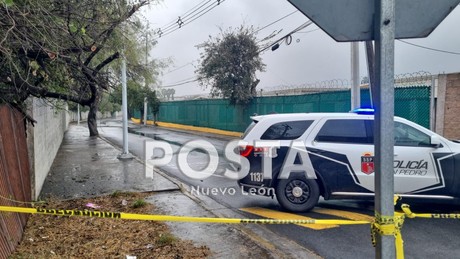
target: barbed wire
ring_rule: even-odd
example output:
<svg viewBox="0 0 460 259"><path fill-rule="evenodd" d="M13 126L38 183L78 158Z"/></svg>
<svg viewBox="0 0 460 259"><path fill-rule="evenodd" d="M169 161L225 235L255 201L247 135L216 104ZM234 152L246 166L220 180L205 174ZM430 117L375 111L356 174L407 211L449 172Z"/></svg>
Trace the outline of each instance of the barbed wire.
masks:
<svg viewBox="0 0 460 259"><path fill-rule="evenodd" d="M351 87L351 82L346 79L331 79L333 80L328 80L311 83L307 83L296 85L285 85L274 87L259 89L258 95L266 96L279 95L292 95L328 91L349 90ZM418 71L420 72L407 73L395 75L394 86L397 87L431 86L432 82L432 76L429 72L423 71ZM369 79L365 77L360 81L361 88L369 88Z"/></svg>
<svg viewBox="0 0 460 259"><path fill-rule="evenodd" d="M208 99L219 99L219 97L213 97L209 94L198 94L194 95L186 95L175 97L174 99L179 101L180 100L191 100Z"/></svg>
<svg viewBox="0 0 460 259"><path fill-rule="evenodd" d="M333 80L328 80L311 83L306 83L298 85L284 85L275 87L271 87L260 89L258 95L266 96L275 95L292 95L309 93L325 91L332 90L336 91L341 89L346 90L350 88L349 80L344 79L331 79Z"/></svg>
<svg viewBox="0 0 460 259"><path fill-rule="evenodd" d="M332 80L317 81L317 82L292 85L282 85L274 87L268 87L257 89L257 96L269 96L296 95L329 91L349 90L351 87L351 82L347 79L330 79ZM398 74L394 76L394 86L399 88L402 87L410 87L431 86L433 75L425 71L419 71L417 72ZM174 99L186 100L197 99L214 99L208 94L204 94L200 95L196 95L178 96ZM365 76L360 83L360 87L365 89L369 87L369 79Z"/></svg>
<svg viewBox="0 0 460 259"><path fill-rule="evenodd" d="M429 72L424 71L420 71L418 72L408 73L396 75L395 78L395 87L417 86L423 85L426 86L431 86L432 76Z"/></svg>

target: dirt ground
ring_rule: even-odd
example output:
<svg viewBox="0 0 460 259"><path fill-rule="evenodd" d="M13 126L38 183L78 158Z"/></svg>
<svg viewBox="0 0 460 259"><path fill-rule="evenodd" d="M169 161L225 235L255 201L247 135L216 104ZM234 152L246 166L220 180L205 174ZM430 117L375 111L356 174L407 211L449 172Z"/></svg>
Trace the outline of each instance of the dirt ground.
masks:
<svg viewBox="0 0 460 259"><path fill-rule="evenodd" d="M33 214L29 218L22 241L11 258L127 258L127 256L135 256L139 258L207 258L210 254L210 249L205 246L198 247L189 241L179 239L170 233L165 223L161 222L82 217L78 216L70 217L54 216ZM103 211L151 214L154 208L152 204L143 202L145 197L152 194L138 193L124 193L116 192L111 195L96 198L61 201L52 198L39 206L44 208L59 209L98 210Z"/></svg>

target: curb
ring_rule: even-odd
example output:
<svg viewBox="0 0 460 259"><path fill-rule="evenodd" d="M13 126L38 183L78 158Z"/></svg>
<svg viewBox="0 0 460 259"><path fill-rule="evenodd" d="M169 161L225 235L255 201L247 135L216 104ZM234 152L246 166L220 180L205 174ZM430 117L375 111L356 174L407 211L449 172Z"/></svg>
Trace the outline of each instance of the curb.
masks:
<svg viewBox="0 0 460 259"><path fill-rule="evenodd" d="M188 125L172 123L164 122L156 122L156 125L160 126L165 128L182 130L189 131L194 131L198 132L215 134L220 135L232 137L240 137L244 133L231 131L217 129L213 128L201 127ZM131 118L131 121L134 123L142 126L140 123L141 119ZM147 121L147 125L151 125L150 126L154 125L152 121Z"/></svg>

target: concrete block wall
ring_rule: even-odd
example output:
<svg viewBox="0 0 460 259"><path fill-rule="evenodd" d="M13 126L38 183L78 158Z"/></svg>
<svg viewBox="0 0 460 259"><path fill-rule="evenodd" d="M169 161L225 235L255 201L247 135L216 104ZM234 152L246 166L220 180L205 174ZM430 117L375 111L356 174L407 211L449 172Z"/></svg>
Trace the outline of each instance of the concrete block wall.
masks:
<svg viewBox="0 0 460 259"><path fill-rule="evenodd" d="M64 134L67 129L70 122L77 121L77 112L67 111L67 106L62 104L58 105L53 105L41 99L33 98L27 99L28 113L37 121L34 127L29 126L27 130L27 137L31 177L32 199L36 199L39 195L46 177L54 161L56 155L63 140ZM108 112L104 113L97 112L97 119L106 118L111 118L112 114ZM82 112L82 116L81 120L86 120L88 112ZM119 115L115 112L115 116Z"/></svg>
<svg viewBox="0 0 460 259"><path fill-rule="evenodd" d="M29 114L37 121L34 127L29 126L27 131L28 135L29 156L31 171L32 199L36 199L39 195L46 177L52 165L57 152L62 142L65 131L67 130L70 119L67 111L63 108L57 108L42 99L32 98L28 100Z"/></svg>

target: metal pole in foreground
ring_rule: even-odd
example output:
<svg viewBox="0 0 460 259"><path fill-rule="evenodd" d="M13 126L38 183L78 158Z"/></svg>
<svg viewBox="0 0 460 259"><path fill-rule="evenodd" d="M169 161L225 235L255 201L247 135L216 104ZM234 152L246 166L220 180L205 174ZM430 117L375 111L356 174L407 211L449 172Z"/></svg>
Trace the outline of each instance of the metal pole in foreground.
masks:
<svg viewBox="0 0 460 259"><path fill-rule="evenodd" d="M375 85L375 54L374 47L372 41L366 41L365 44L366 55L367 61L369 80L370 101L370 102L372 109L374 106L375 100L375 95L373 92Z"/></svg>
<svg viewBox="0 0 460 259"><path fill-rule="evenodd" d="M118 159L131 159L134 157L129 153L128 146L128 125L127 92L127 88L126 67L126 60L123 54L122 61L122 65L121 69L122 77L122 109L123 131L123 152L118 157Z"/></svg>
<svg viewBox="0 0 460 259"><path fill-rule="evenodd" d="M80 104L77 104L77 125L80 125Z"/></svg>
<svg viewBox="0 0 460 259"><path fill-rule="evenodd" d="M144 97L144 112L143 121L143 125L146 126L147 122L147 108L148 110L147 101L147 97Z"/></svg>
<svg viewBox="0 0 460 259"><path fill-rule="evenodd" d="M393 169L394 153L394 50L395 28L395 0L379 0L375 2L375 23L376 27L375 32L375 69L376 73L375 78L376 87L375 120L374 126L375 160L376 167L375 174L375 211L377 220L384 218L392 219L394 215L394 205L393 201L394 191L394 173ZM383 235L377 234L376 258L395 258L395 239L394 235Z"/></svg>
<svg viewBox="0 0 460 259"><path fill-rule="evenodd" d="M437 76L432 76L431 78L431 82L430 101L430 131L431 129L434 133L436 129L436 116L435 118L436 112L435 97L437 90L436 84L436 80Z"/></svg>
<svg viewBox="0 0 460 259"><path fill-rule="evenodd" d="M353 110L360 107L360 93L359 72L359 42L351 42L351 77L352 81L351 90L351 110Z"/></svg>
<svg viewBox="0 0 460 259"><path fill-rule="evenodd" d="M143 123L145 127L147 123L147 114L148 110L147 101L147 97L144 97L144 121ZM145 48L146 46L145 63L146 67L148 64L148 31L145 36L146 43ZM146 80L146 88L148 87L147 82ZM147 31L148 29L148 23L147 25Z"/></svg>

